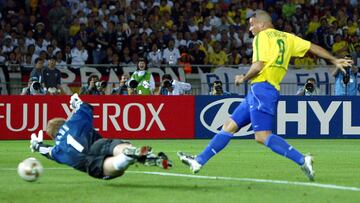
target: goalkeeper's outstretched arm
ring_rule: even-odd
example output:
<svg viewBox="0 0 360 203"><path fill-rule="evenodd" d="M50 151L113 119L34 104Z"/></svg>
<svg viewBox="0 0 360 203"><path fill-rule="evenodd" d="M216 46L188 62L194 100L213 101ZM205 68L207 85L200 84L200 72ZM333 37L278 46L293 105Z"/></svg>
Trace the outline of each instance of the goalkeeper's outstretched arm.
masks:
<svg viewBox="0 0 360 203"><path fill-rule="evenodd" d="M30 144L30 148L32 152L38 152L44 156L50 159L53 159L51 155L51 151L53 147L51 145L43 144L43 132L41 129L38 133L38 135L35 134L37 133L32 133L31 135Z"/></svg>
<svg viewBox="0 0 360 203"><path fill-rule="evenodd" d="M53 160L52 156L51 155L51 151L53 148L53 146L51 145L41 143L37 143L34 147L34 151L38 152L42 155L49 159Z"/></svg>

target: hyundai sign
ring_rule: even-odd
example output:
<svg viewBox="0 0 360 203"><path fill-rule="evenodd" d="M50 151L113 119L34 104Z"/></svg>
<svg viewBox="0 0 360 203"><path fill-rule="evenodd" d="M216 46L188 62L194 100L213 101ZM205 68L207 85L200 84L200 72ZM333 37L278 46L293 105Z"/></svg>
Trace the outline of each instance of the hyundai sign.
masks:
<svg viewBox="0 0 360 203"><path fill-rule="evenodd" d="M328 97L324 96L310 97L285 96L280 98L277 110L277 115L274 121L273 132L286 138L360 138L360 97ZM210 138L220 131L223 124L235 109L241 102L244 98L238 97L206 96L198 96L196 99L196 125L195 134L197 138ZM250 124L241 129L234 135L238 137L250 138L253 132Z"/></svg>

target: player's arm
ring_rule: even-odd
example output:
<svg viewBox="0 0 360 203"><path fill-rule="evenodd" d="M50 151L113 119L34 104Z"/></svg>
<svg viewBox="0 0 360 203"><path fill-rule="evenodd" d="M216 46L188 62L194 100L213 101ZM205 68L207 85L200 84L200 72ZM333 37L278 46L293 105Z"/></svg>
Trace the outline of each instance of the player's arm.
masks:
<svg viewBox="0 0 360 203"><path fill-rule="evenodd" d="M311 43L309 51L314 54L318 56L328 60L343 72L345 73L346 72L344 68L345 67L347 67L352 66L353 62L352 60L343 58L339 59L334 56L329 52L323 48L313 43Z"/></svg>
<svg viewBox="0 0 360 203"><path fill-rule="evenodd" d="M31 134L30 147L30 148L32 152L38 152L49 159L53 159L51 155L51 151L53 147L53 146L46 144L43 143L43 132L41 129L36 137L36 134L34 133Z"/></svg>
<svg viewBox="0 0 360 203"><path fill-rule="evenodd" d="M83 102L80 98L77 93L76 93L72 95L70 99L70 107L73 111L74 112L70 119L78 119L79 117L83 119L88 119L89 122L92 123L93 117L93 107L89 104Z"/></svg>
<svg viewBox="0 0 360 203"><path fill-rule="evenodd" d="M269 61L269 40L265 33L260 32L258 35L256 35L253 41L253 49L252 64L248 72L244 75L236 75L235 78L235 84L238 85L248 80L252 79L259 74L260 71L264 68L265 64L265 63Z"/></svg>
<svg viewBox="0 0 360 203"><path fill-rule="evenodd" d="M235 84L238 85L244 82L245 81L250 80L258 74L264 67L264 63L262 61L258 61L253 63L252 64L248 72L244 75L236 75L235 78Z"/></svg>
<svg viewBox="0 0 360 203"><path fill-rule="evenodd" d="M51 151L53 148L53 146L51 145L46 144L42 143L39 143L35 146L34 151L38 152L42 155L49 159L53 159L51 155Z"/></svg>

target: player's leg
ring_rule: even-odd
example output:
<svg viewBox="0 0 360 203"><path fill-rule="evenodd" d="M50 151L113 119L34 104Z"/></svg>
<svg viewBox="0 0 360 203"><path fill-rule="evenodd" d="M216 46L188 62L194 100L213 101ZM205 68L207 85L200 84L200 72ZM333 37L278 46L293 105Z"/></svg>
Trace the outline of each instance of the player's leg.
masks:
<svg viewBox="0 0 360 203"><path fill-rule="evenodd" d="M131 165L136 162L148 166L156 166L165 169L172 167L172 162L170 161L165 153L161 152L156 155L151 151L151 147L147 146L143 146L138 148L128 144L127 142L123 144L118 144L114 149L114 151L118 150L122 152L115 156L107 158L104 162L104 174L111 174L115 171L124 171Z"/></svg>
<svg viewBox="0 0 360 203"><path fill-rule="evenodd" d="M102 178L107 179L115 177L122 175L125 170L136 161L133 157L126 156L124 153L120 153L119 151L122 151L127 148L133 146L129 142L116 139L99 139L91 145L87 158L88 162L87 170L90 175L97 178ZM116 154L116 156L113 155Z"/></svg>
<svg viewBox="0 0 360 203"><path fill-rule="evenodd" d="M112 143L116 146L114 146L112 152L113 150L113 156L116 156L122 154L126 148L131 148L134 146L129 142L123 142L121 143Z"/></svg>
<svg viewBox="0 0 360 203"><path fill-rule="evenodd" d="M122 175L128 167L134 163L134 159L123 154L119 154L118 156L109 157L105 158L103 165L103 173L105 177L117 177Z"/></svg>
<svg viewBox="0 0 360 203"><path fill-rule="evenodd" d="M223 126L221 131L215 135L209 143L207 147L198 155L197 155L195 159L199 164L204 165L206 164L208 160L225 148L230 141L233 136L234 133L239 129L238 126L232 118L229 118L225 123Z"/></svg>
<svg viewBox="0 0 360 203"><path fill-rule="evenodd" d="M262 144L263 144L269 148L274 152L291 160L298 164L301 168L302 170L309 179L309 180L313 181L315 172L314 172L312 164L313 164L313 159L312 157L308 155L304 155L297 150L292 146L284 139L275 134L274 134L270 131L256 131L255 133L255 137L256 141Z"/></svg>
<svg viewBox="0 0 360 203"><path fill-rule="evenodd" d="M114 140L111 147L114 156L117 156L121 154L124 154L135 159L138 163L148 166L157 166L164 169L168 169L168 168L172 167L172 161L168 159L168 156L163 152L159 152L157 155L152 152L152 148L148 146L143 146L138 148L132 145L130 142L122 140Z"/></svg>
<svg viewBox="0 0 360 203"><path fill-rule="evenodd" d="M208 160L225 148L233 136L234 133L238 131L238 129L250 123L250 118L248 102L245 99L235 110L229 119L224 124L221 131L214 136L208 145L199 155L195 157L181 152L178 153L180 160L187 165L189 165L193 173L197 173L202 166L206 164Z"/></svg>
<svg viewBox="0 0 360 203"><path fill-rule="evenodd" d="M125 140L115 139L99 139L91 145L91 150L90 148L91 153L99 155L99 154L109 156L117 156L121 154L125 154L126 155L135 158L133 159L138 159L147 155L152 152L151 151L151 147L147 146L143 146L138 148L132 145L129 141Z"/></svg>
<svg viewBox="0 0 360 203"><path fill-rule="evenodd" d="M252 87L252 95L253 99L249 102L251 107L250 110L250 115L253 128L255 132L255 138L257 142L263 144L269 148L274 152L291 160L301 166L305 165L305 161L308 163L309 158L307 158L282 138L272 133L273 123L275 116L276 108L279 95L277 91L270 84L266 83L254 85ZM312 181L313 177L313 173L308 176ZM312 171L312 167L310 162L310 171Z"/></svg>
<svg viewBox="0 0 360 203"><path fill-rule="evenodd" d="M289 159L290 159L299 165L303 165L304 163L304 155L303 155L292 146L285 140L279 136L278 136L271 131L272 127L270 123L273 123L268 121L271 119L271 121L274 117L268 114L259 112L261 113L256 114L261 117L261 122L257 121L260 119L254 119L253 124L253 126L257 125L259 127L255 129L254 128L255 134L255 139L257 142L262 144L269 148L274 152ZM266 127L266 126L268 122L268 127Z"/></svg>
<svg viewBox="0 0 360 203"><path fill-rule="evenodd" d="M87 161L87 165L86 170L89 175L95 178L104 179L109 179L117 177L122 175L129 165L131 165L132 161L132 160L124 160L120 169L120 166L114 166L113 161L114 163L114 157L108 157L104 155L96 155L90 154L86 157Z"/></svg>

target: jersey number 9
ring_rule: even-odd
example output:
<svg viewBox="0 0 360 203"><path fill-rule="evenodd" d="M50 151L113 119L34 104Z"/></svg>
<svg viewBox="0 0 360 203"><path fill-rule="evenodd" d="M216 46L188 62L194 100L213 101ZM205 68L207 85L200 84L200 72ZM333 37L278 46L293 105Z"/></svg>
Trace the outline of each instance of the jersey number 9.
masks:
<svg viewBox="0 0 360 203"><path fill-rule="evenodd" d="M277 43L279 47L279 52L278 57L276 61L276 64L281 65L283 64L284 58L285 48L285 44L283 40L282 39L278 39L277 42Z"/></svg>

